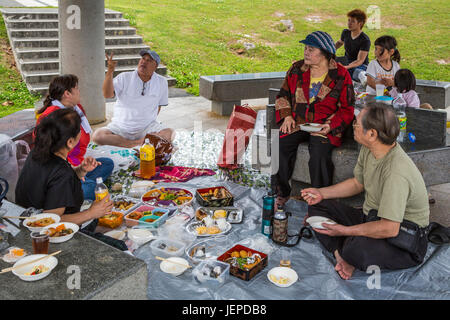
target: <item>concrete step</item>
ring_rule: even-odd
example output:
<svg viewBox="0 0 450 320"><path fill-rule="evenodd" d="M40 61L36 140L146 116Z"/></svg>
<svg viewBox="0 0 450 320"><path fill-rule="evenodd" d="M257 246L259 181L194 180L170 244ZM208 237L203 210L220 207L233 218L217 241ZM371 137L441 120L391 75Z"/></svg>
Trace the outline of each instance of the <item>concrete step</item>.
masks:
<svg viewBox="0 0 450 320"><path fill-rule="evenodd" d="M32 59L19 59L19 66L22 71L36 71L55 70L59 70L59 57L54 58ZM140 55L114 55L114 60L117 61L117 67L128 66L137 66L141 57ZM159 74L166 74L166 67L160 64L159 69ZM107 62L105 56L105 67L107 67Z"/></svg>
<svg viewBox="0 0 450 320"><path fill-rule="evenodd" d="M8 19L4 21L9 29L58 29L59 21L56 19L13 19ZM117 18L115 19L105 19L105 27L124 27L129 26L129 20L121 18Z"/></svg>
<svg viewBox="0 0 450 320"><path fill-rule="evenodd" d="M20 12L9 12L5 10L1 10L3 14L4 19L19 20L58 20L58 11L54 10L53 12L41 10L32 10L28 9ZM105 12L105 19L119 19L123 18L123 14L120 12Z"/></svg>
<svg viewBox="0 0 450 320"><path fill-rule="evenodd" d="M59 75L59 69L54 69L52 70L46 70L22 71L22 75L24 79L27 84L46 83L48 84L55 76ZM114 76L117 76L119 73L129 71L134 71L138 65L131 66L133 65L125 65L123 66L117 66L114 73ZM156 71L158 74L165 75L167 74L167 69L164 65L160 65ZM105 66L105 74L107 70Z"/></svg>
<svg viewBox="0 0 450 320"><path fill-rule="evenodd" d="M31 92L35 92L41 94L44 98L48 91L49 82L43 82L41 83L33 83L27 84L28 90ZM169 87L172 87L176 85L176 79L166 75L164 75L168 82ZM56 73L53 77L57 75Z"/></svg>
<svg viewBox="0 0 450 320"><path fill-rule="evenodd" d="M45 47L41 48L34 48L25 47L21 48L16 48L16 55L17 59L36 59L59 58L59 48L56 47L52 48ZM117 45L105 46L105 50L107 54L111 54L113 51L115 56L126 55L138 55L142 49L147 49L150 47L145 44L137 44L133 45Z"/></svg>
<svg viewBox="0 0 450 320"><path fill-rule="evenodd" d="M10 37L15 38L59 38L59 28L53 28L51 29L10 29L9 31ZM131 27L109 27L105 29L105 36L117 36L132 35L136 35L136 29Z"/></svg>
<svg viewBox="0 0 450 320"><path fill-rule="evenodd" d="M54 47L58 47L59 40L56 38L24 38L26 39L19 38L15 38L11 37L10 42L14 48L21 48L25 47L34 48L38 47L39 48L47 47L49 48ZM128 36L105 36L105 46L116 45L126 45L139 44L143 43L142 37L138 35L130 35Z"/></svg>

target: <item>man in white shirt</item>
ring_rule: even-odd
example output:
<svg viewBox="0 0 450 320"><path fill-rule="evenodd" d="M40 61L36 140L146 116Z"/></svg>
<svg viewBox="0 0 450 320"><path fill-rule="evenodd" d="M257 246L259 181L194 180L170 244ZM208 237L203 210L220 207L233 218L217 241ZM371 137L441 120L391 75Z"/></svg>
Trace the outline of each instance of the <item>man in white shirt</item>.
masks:
<svg viewBox="0 0 450 320"><path fill-rule="evenodd" d="M112 60L113 52L110 56L106 55L108 64L108 68L103 85L103 94L105 98L118 98L114 107L114 114L111 122L108 126L96 130L93 135L93 141L100 144L119 146L128 148L143 144L146 134L153 133L171 142L175 130L166 127L156 120L161 107L168 105L168 84L166 79L155 72L160 62L160 56L154 51L147 49L140 52L141 58L135 71L121 73L113 79L114 70L117 62Z"/></svg>

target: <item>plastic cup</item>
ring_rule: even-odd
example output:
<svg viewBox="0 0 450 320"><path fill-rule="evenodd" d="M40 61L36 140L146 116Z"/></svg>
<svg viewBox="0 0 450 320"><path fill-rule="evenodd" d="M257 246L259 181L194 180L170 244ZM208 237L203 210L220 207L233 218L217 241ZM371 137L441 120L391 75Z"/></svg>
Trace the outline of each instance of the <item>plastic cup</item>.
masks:
<svg viewBox="0 0 450 320"><path fill-rule="evenodd" d="M48 254L49 240L49 235L47 234L42 234L39 232L33 232L31 233L33 252L35 254Z"/></svg>
<svg viewBox="0 0 450 320"><path fill-rule="evenodd" d="M376 96L382 96L384 95L385 85L383 84L376 84Z"/></svg>
<svg viewBox="0 0 450 320"><path fill-rule="evenodd" d="M280 249L280 257L281 255L280 262L280 267L286 267L290 268L291 266L291 250L287 249L288 248L284 248Z"/></svg>

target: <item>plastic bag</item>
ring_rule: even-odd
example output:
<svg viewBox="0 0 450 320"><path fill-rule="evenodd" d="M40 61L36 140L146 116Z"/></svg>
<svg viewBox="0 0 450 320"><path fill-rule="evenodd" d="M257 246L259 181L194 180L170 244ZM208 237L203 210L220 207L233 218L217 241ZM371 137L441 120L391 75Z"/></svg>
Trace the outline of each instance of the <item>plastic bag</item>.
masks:
<svg viewBox="0 0 450 320"><path fill-rule="evenodd" d="M0 176L8 181L9 188L8 192L6 196L9 201L15 202L15 190L19 174L18 165L16 154L16 145L9 136L0 133Z"/></svg>
<svg viewBox="0 0 450 320"><path fill-rule="evenodd" d="M113 172L117 171L121 169L127 169L131 166L136 165L139 161L135 150L131 149L113 146L105 145L99 145L90 143L87 148L85 156L90 156L94 158L106 157L111 159L114 163L114 167Z"/></svg>
<svg viewBox="0 0 450 320"><path fill-rule="evenodd" d="M18 171L19 175L24 165L29 153L30 153L30 148L27 142L23 140L17 140L19 141L15 141L16 149L16 155L18 166Z"/></svg>

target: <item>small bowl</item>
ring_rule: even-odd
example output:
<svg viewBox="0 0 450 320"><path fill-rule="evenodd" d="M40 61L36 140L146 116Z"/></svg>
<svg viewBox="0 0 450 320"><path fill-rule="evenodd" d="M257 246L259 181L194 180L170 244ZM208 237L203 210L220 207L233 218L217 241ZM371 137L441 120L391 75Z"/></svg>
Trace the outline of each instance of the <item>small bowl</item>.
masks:
<svg viewBox="0 0 450 320"><path fill-rule="evenodd" d="M271 282L277 286L285 288L290 286L295 283L298 279L298 275L297 274L293 269L286 267L275 267L268 272L267 276L270 282ZM272 277L275 277L279 279L281 277L286 278L289 280L285 283L279 283L273 280Z"/></svg>
<svg viewBox="0 0 450 320"><path fill-rule="evenodd" d="M55 224L60 222L60 216L56 214L48 213L42 213L44 214L40 214L32 216L24 220L23 225L27 228L32 232L40 232L40 231L49 226L39 227L31 227L27 225L28 223L39 220L43 218L51 218L55 221L54 224Z"/></svg>
<svg viewBox="0 0 450 320"><path fill-rule="evenodd" d="M71 239L75 234L75 233L79 231L79 226L73 223L65 222L61 223L58 223L52 224L42 229L41 234L45 232L47 230L52 227L55 228L63 224L64 224L66 228L74 230L71 234L65 236L55 237L49 237L49 242L52 243L62 243L67 241Z"/></svg>
<svg viewBox="0 0 450 320"><path fill-rule="evenodd" d="M58 260L53 256L47 257L49 258L38 261L37 262L12 271L14 275L18 276L21 279L25 281L36 281L44 278L48 276L51 272L58 264ZM43 254L37 254L33 255L30 255L21 259L14 264L14 268L20 265L27 263L31 261L49 255ZM36 275L24 275L32 271L34 267L40 265L44 265L50 269L43 273Z"/></svg>
<svg viewBox="0 0 450 320"><path fill-rule="evenodd" d="M160 268L163 272L171 274L175 276L179 276L180 275L187 269L189 264L188 261L182 258L176 257L171 257L166 260L170 260L168 261L161 261ZM187 265L185 267L179 264L178 263L179 263ZM168 262L171 261L178 262L176 263L172 263Z"/></svg>

